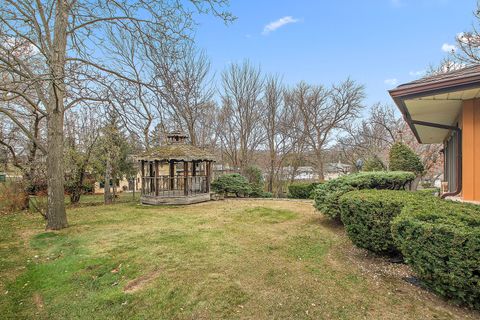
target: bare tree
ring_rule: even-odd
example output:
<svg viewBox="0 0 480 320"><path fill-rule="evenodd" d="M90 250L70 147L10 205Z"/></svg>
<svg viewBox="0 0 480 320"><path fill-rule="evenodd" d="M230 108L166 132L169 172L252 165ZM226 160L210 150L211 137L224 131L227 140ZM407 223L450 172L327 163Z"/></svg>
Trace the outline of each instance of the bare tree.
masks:
<svg viewBox="0 0 480 320"><path fill-rule="evenodd" d="M64 170L63 157L64 135L64 112L79 99L88 99L87 90L80 90L81 96L74 97L68 89L68 83L75 83L78 78L77 70L93 70L113 78L135 81L110 62L106 50L111 44L106 35L108 30L128 30L139 35L139 39L148 39L154 41L168 39L174 43L189 37L194 26L193 12L210 12L229 22L234 18L228 12L220 11L222 6L227 5L227 0L218 0L190 1L193 7L179 1L146 1L142 0L124 1L80 0L33 1L27 0L6 0L0 3L0 70L9 73L12 77L2 79L0 90L24 99L28 108L38 110L47 120L47 147L40 146L28 130L21 129L47 156L48 198L47 221L46 229L60 229L67 226L67 221L64 202ZM32 101L17 84L35 90L39 102ZM34 55L45 66L41 68L32 68L28 61ZM32 49L33 54L21 54L17 42ZM16 116L0 108L0 111L18 125ZM87 89L91 84L87 81L82 84Z"/></svg>
<svg viewBox="0 0 480 320"><path fill-rule="evenodd" d="M392 106L378 104L373 105L367 118L363 119L360 123L354 122L345 124L342 136L338 139L336 149L340 151L345 161L355 166L357 160L361 159L365 160L375 156L382 160L385 164L388 159L388 151L393 143L399 139L399 133L402 129L402 119L397 117Z"/></svg>
<svg viewBox="0 0 480 320"><path fill-rule="evenodd" d="M231 105L232 103L230 99L224 97L222 106L217 116L216 123L217 121L217 132L219 137L220 145L221 150L222 162L225 162L223 157L225 156L231 165L236 168L240 166L239 158L240 140L238 137L238 129L235 121L235 117L233 108Z"/></svg>
<svg viewBox="0 0 480 320"><path fill-rule="evenodd" d="M364 87L349 79L337 85L333 85L330 89L320 86L313 86L302 82L290 91L289 97L297 107L302 117L303 136L308 146L315 156L314 160L320 180L323 179L323 166L326 148L333 134L340 129L357 116L362 108L362 101L364 97Z"/></svg>
<svg viewBox="0 0 480 320"><path fill-rule="evenodd" d="M77 110L70 110L65 115L65 149L64 153L66 173L67 190L70 194L70 202L74 204L78 203L83 193L85 179L88 170L92 172L92 159L96 147L98 147L98 140L100 133L100 126L98 123L101 113L93 108L83 108L78 105Z"/></svg>
<svg viewBox="0 0 480 320"><path fill-rule="evenodd" d="M335 149L341 152L343 159L354 166L358 159L368 159L376 156L388 165L389 152L392 145L396 142L403 142L413 149L420 157L425 169L425 175L430 176L435 176L442 163L441 150L443 146L440 144L419 144L412 132L401 117L397 117L392 106L388 105L375 104L371 109L367 117L359 123L353 123L345 126L343 131L344 135L338 139Z"/></svg>
<svg viewBox="0 0 480 320"><path fill-rule="evenodd" d="M262 125L265 127L265 142L268 152L268 171L267 188L269 192L279 193L274 187L278 185L283 175L281 171L287 158L292 156L292 151L299 146L301 133L298 113L291 104L286 103L284 97L285 89L281 82L280 78L276 76L269 76L266 81L262 103L264 116Z"/></svg>
<svg viewBox="0 0 480 320"><path fill-rule="evenodd" d="M5 93L3 101L0 101L0 145L5 150L6 164L10 158L10 163L22 172L25 195L23 207L28 209L29 201L29 194L34 191L34 186L38 184L41 179L40 170L42 166L42 161L41 152L44 139L45 116L35 108L30 108L25 105L25 101L14 94ZM21 93L33 101L35 100L35 94L24 89Z"/></svg>
<svg viewBox="0 0 480 320"><path fill-rule="evenodd" d="M239 166L243 170L247 168L254 152L264 139L264 132L263 127L259 125L262 121L262 115L260 102L264 80L262 76L260 68L252 66L247 60L240 64L232 64L223 72L222 77L223 90L222 95L223 104L221 113L225 124L222 141L229 144L225 148L230 150L233 162Z"/></svg>
<svg viewBox="0 0 480 320"><path fill-rule="evenodd" d="M480 63L480 35L478 27L480 20L480 2L477 2L477 7L474 13L475 23L471 30L458 34L456 40L459 50L452 52L453 57L462 63L467 64L476 64Z"/></svg>
<svg viewBox="0 0 480 320"><path fill-rule="evenodd" d="M196 142L199 147L210 149L212 152L218 144L219 140L219 135L217 122L218 118L218 106L212 101L199 106L199 113L197 121L195 130Z"/></svg>
<svg viewBox="0 0 480 320"><path fill-rule="evenodd" d="M190 44L182 50L180 57L159 56L155 56L155 72L160 81L162 88L158 91L165 102L166 107L163 109L170 113L170 118L174 120L181 128L186 128L191 143L195 145L199 144L197 135L199 119L204 111L204 109L209 107L214 93L212 84L212 80L209 75L210 67L210 62L204 52L198 52L196 48Z"/></svg>
<svg viewBox="0 0 480 320"><path fill-rule="evenodd" d="M457 57L453 54L449 56L442 59L438 65L430 64L426 71L426 76L431 76L449 72L462 69L466 67L466 63L461 60L464 58L455 58Z"/></svg>

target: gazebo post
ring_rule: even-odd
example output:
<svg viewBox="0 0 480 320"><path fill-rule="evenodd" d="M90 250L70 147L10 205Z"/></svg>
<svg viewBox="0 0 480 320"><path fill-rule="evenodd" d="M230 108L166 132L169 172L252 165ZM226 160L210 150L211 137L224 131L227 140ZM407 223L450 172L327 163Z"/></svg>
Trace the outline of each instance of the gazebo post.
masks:
<svg viewBox="0 0 480 320"><path fill-rule="evenodd" d="M142 191L141 189L142 194L145 194L145 173L144 160L141 160L141 185Z"/></svg>
<svg viewBox="0 0 480 320"><path fill-rule="evenodd" d="M207 192L210 192L210 185L211 169L211 161L207 161L206 166L206 184Z"/></svg>
<svg viewBox="0 0 480 320"><path fill-rule="evenodd" d="M189 163L188 161L184 161L184 195L187 196L188 194L188 171Z"/></svg>
<svg viewBox="0 0 480 320"><path fill-rule="evenodd" d="M191 181L192 183L191 187L193 191L195 187L196 188L197 181L196 177L197 173L196 168L196 163L197 163L196 161L192 161L192 177Z"/></svg>
<svg viewBox="0 0 480 320"><path fill-rule="evenodd" d="M155 160L155 195L158 196L159 194L159 183L158 179L159 169L159 161L157 160Z"/></svg>
<svg viewBox="0 0 480 320"><path fill-rule="evenodd" d="M149 184L150 182L149 190L150 188L149 193L154 192L154 183L151 183L154 181L152 181L154 177L153 170L153 162L151 161L149 161L149 175L150 179L148 180L150 180Z"/></svg>
<svg viewBox="0 0 480 320"><path fill-rule="evenodd" d="M169 167L170 183L170 190L174 190L174 160L170 160Z"/></svg>

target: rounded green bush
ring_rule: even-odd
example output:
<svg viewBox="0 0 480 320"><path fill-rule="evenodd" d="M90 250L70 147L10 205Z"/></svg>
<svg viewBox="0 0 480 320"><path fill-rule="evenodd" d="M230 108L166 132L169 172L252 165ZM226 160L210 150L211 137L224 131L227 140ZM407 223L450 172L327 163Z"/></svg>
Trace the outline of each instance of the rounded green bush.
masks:
<svg viewBox="0 0 480 320"><path fill-rule="evenodd" d="M247 179L243 176L239 174L233 173L235 174L226 174L219 177L214 180L211 185L212 189L213 190L218 193L228 194L231 193L235 194L237 197L242 196L247 196L252 192L252 188L250 184Z"/></svg>
<svg viewBox="0 0 480 320"><path fill-rule="evenodd" d="M406 262L411 266L426 285L439 294L451 298L475 308L480 309L480 206L471 205L442 200L432 200L428 199L420 203L412 203L404 207L401 214L394 218L392 225L392 234L396 245L404 256Z"/></svg>
<svg viewBox="0 0 480 320"><path fill-rule="evenodd" d="M384 171L386 168L385 164L383 163L379 157L375 155L375 156L368 158L367 159L364 164L362 170L367 172L372 171Z"/></svg>
<svg viewBox="0 0 480 320"><path fill-rule="evenodd" d="M421 161L419 156L408 146L401 142L397 142L391 147L389 155L389 166L392 171L399 170L413 172L418 175L422 174L424 170L424 166Z"/></svg>
<svg viewBox="0 0 480 320"><path fill-rule="evenodd" d="M400 190L404 189L407 184L414 180L415 176L412 172L392 171L390 172L363 172L342 176L336 179L330 180L316 187L313 193L315 201L315 208L322 213L333 219L340 219L339 198L345 193L356 190L369 189L383 189Z"/></svg>
<svg viewBox="0 0 480 320"><path fill-rule="evenodd" d="M339 202L342 223L344 224L347 234L354 244L358 246L380 254L399 254L391 234L391 222L394 217L400 214L403 207L410 202L416 201L420 201L426 196L417 194L414 192L386 190L362 190L349 192L340 197Z"/></svg>
<svg viewBox="0 0 480 320"><path fill-rule="evenodd" d="M312 192L320 183L316 182L312 183L304 182L295 182L297 183L293 183L288 186L288 198L299 199L307 199L311 198L312 194Z"/></svg>

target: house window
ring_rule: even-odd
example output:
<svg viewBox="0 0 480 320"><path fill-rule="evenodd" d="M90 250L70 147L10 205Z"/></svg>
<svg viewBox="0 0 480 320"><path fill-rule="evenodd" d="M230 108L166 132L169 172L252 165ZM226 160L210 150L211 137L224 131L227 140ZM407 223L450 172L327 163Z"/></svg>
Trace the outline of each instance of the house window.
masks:
<svg viewBox="0 0 480 320"><path fill-rule="evenodd" d="M460 143L461 136L460 131L456 130L451 133L450 137L446 140L445 145L445 160L444 165L445 179L448 183L448 192L453 192L457 190L459 178L461 179L461 177L458 177L459 159L458 155L460 151Z"/></svg>
<svg viewBox="0 0 480 320"><path fill-rule="evenodd" d="M99 188L103 189L105 186L105 181L100 181L99 184ZM116 183L115 183L118 188L120 184L120 183L119 179L116 179ZM112 187L113 185L112 180L110 180L110 186Z"/></svg>

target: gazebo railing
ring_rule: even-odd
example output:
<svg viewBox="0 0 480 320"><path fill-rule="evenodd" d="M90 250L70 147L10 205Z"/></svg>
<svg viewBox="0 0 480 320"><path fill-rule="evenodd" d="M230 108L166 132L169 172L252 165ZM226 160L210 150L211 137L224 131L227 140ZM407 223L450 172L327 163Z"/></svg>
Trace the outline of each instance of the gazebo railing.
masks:
<svg viewBox="0 0 480 320"><path fill-rule="evenodd" d="M207 178L205 175L189 176L178 175L173 177L168 176L148 177L142 177L142 195L163 197L180 196L190 196L192 195L208 193ZM185 182L188 185L185 187Z"/></svg>

